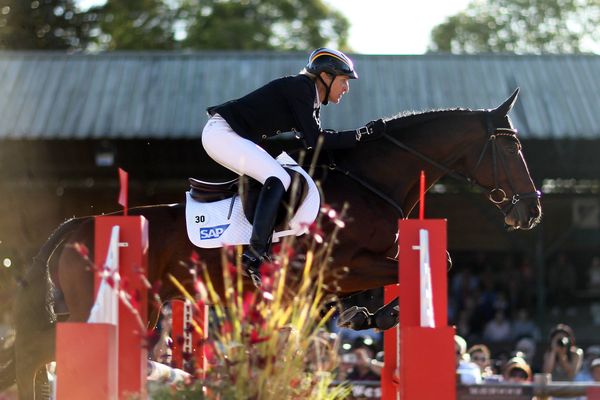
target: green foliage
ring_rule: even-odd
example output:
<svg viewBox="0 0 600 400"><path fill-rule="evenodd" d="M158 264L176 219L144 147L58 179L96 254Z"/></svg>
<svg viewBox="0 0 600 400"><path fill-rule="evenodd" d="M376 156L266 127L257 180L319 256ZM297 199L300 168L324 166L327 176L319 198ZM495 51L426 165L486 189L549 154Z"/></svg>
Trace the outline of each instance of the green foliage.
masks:
<svg viewBox="0 0 600 400"><path fill-rule="evenodd" d="M298 50L305 51L319 46L330 45L346 50L349 23L343 15L324 4L322 0L110 0L103 4L82 12L76 8L76 0L0 0L0 48L21 49L81 49L104 50L167 50L179 48L233 50Z"/></svg>
<svg viewBox="0 0 600 400"><path fill-rule="evenodd" d="M0 48L7 49L41 49L45 50L83 48L87 43L86 37L89 27L84 17L76 11L74 0L0 0Z"/></svg>
<svg viewBox="0 0 600 400"><path fill-rule="evenodd" d="M349 23L339 12L332 10L320 0L185 0L183 7L187 23L187 37L183 42L184 47L199 49L221 49L244 50L270 49L285 50L305 50L329 44L342 49L346 49Z"/></svg>
<svg viewBox="0 0 600 400"><path fill-rule="evenodd" d="M589 51L591 45L600 41L600 0L474 0L466 10L450 17L432 30L430 50L457 53L504 52L527 53L569 53Z"/></svg>
<svg viewBox="0 0 600 400"><path fill-rule="evenodd" d="M88 10L87 14L90 19L98 22L99 30L96 42L100 49L107 50L158 50L173 49L176 44L175 40L174 25L177 17L178 11L169 7L164 0L108 0L105 5Z"/></svg>

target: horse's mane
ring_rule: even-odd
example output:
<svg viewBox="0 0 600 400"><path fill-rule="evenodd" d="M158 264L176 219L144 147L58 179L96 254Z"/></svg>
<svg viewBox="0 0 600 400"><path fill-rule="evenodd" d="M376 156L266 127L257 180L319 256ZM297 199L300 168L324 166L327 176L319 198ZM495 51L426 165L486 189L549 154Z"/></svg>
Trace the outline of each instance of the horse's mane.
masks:
<svg viewBox="0 0 600 400"><path fill-rule="evenodd" d="M483 110L474 110L466 108L456 108L452 109L443 109L420 111L405 111L391 117L385 119L387 127L393 130L410 128L415 125L419 125L439 118L477 112Z"/></svg>

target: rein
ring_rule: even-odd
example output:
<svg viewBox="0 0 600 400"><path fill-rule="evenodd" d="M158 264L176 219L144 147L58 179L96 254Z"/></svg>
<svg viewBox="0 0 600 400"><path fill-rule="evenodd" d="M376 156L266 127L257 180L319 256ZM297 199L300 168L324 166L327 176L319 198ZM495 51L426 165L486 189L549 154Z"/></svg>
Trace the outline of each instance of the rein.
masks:
<svg viewBox="0 0 600 400"><path fill-rule="evenodd" d="M395 201L380 190L370 184L360 177L348 170L340 168L333 159L330 159L329 170L339 172L353 180L389 204L393 208L395 209L402 219L404 219L405 215L403 210L401 206L395 202Z"/></svg>

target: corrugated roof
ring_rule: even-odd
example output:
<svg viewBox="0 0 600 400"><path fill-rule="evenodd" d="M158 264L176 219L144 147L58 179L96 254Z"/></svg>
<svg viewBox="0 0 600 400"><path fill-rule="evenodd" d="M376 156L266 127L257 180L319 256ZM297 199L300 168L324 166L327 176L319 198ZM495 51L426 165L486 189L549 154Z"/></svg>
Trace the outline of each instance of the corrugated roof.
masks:
<svg viewBox="0 0 600 400"><path fill-rule="evenodd" d="M105 53L92 55L39 52L0 52L0 138L56 139L63 138L197 138L206 120L205 107L241 96L276 77L299 72L306 62L306 53L248 52L150 53ZM584 55L451 55L430 54L415 56L387 56L353 55L360 79L351 83L351 90L340 105L331 105L322 111L323 127L338 129L354 128L374 118L393 115L402 111L460 107L471 108L491 108L497 106L518 86L522 89L520 99L511 115L523 138L600 138L600 56Z"/></svg>

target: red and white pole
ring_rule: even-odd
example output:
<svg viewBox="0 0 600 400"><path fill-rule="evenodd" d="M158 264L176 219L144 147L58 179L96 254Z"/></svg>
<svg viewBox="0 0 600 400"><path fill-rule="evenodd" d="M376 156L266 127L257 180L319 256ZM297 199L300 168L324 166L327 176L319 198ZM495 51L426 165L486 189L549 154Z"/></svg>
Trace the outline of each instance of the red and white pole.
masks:
<svg viewBox="0 0 600 400"><path fill-rule="evenodd" d="M399 326L384 332L384 366L381 376L382 399L423 400L456 399L456 370L454 350L454 329L447 325L447 253L446 220L424 220L424 198L425 182L423 172L421 178L421 198L420 220L399 220L399 255L398 284L385 287L384 298L386 304L398 296L399 300ZM421 384L426 375L427 385Z"/></svg>

